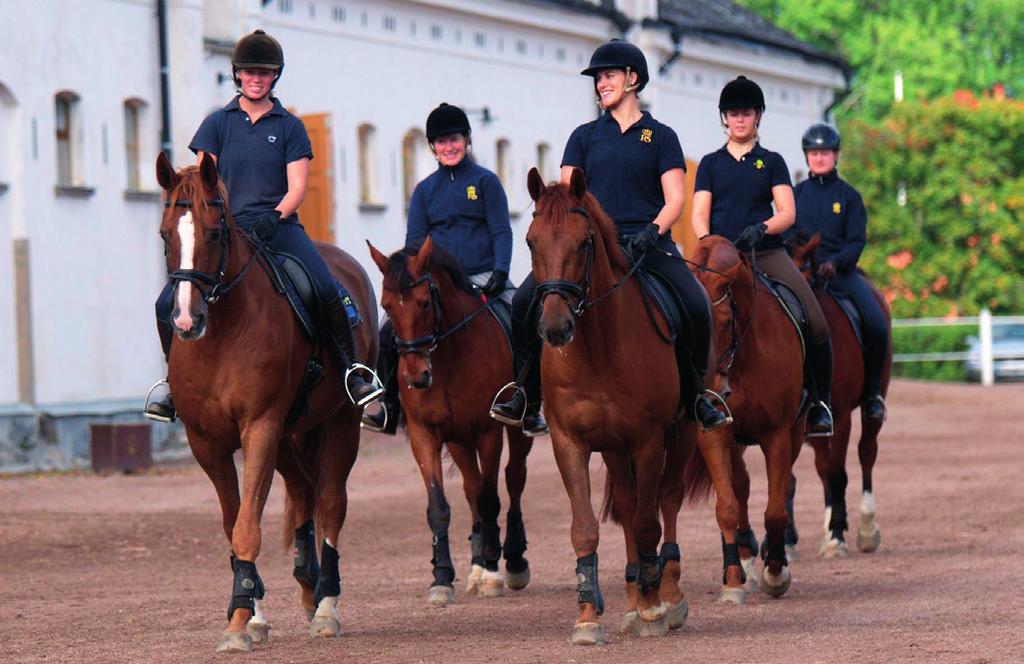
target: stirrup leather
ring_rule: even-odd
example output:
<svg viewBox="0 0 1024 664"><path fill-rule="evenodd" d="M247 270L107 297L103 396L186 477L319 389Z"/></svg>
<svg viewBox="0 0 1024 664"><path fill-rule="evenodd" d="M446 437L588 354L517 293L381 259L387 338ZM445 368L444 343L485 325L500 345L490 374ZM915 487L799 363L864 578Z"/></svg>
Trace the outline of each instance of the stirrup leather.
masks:
<svg viewBox="0 0 1024 664"><path fill-rule="evenodd" d="M499 389L492 402L489 412L492 418L502 423L513 426L521 426L525 416L528 405L528 401L525 389L514 381L511 381ZM522 393L524 400L524 408L518 419L514 420L505 416L497 414L495 411L500 397L508 388L512 388L514 392Z"/></svg>
<svg viewBox="0 0 1024 664"><path fill-rule="evenodd" d="M709 389L705 389L703 393L696 398L694 404L694 409L696 412L696 404L699 400L701 396L707 396L720 403L724 410L725 420L719 425L711 429L704 429L702 425L701 430L706 433L719 429L729 424L733 423L733 415L728 405L725 397L713 390Z"/></svg>
<svg viewBox="0 0 1024 664"><path fill-rule="evenodd" d="M154 414L149 412L153 392L162 385L168 385L167 380L165 379L161 379L154 383L148 392L145 401L143 412L144 417L151 420L166 423L172 423L176 418L175 416L167 417Z"/></svg>
<svg viewBox="0 0 1024 664"><path fill-rule="evenodd" d="M812 438L823 438L832 437L834 434L834 421L833 414L829 406L822 401L818 401L811 405L812 408L816 406L823 408L828 413L829 419L833 421L833 425L830 431L817 433L808 431L805 437Z"/></svg>
<svg viewBox="0 0 1024 664"><path fill-rule="evenodd" d="M384 394L385 390L382 382L374 370L362 363L355 362L346 369L344 377L344 385L349 401L360 407L380 398ZM353 396L349 384L349 378L353 373L366 371L371 378L370 382L373 388L372 392L357 402Z"/></svg>

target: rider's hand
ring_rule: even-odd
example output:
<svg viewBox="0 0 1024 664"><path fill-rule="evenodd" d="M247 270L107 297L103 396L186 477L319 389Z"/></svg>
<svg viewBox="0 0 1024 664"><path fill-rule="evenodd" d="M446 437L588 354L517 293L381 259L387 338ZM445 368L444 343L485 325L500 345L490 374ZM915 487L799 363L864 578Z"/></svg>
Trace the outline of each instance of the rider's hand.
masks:
<svg viewBox="0 0 1024 664"><path fill-rule="evenodd" d="M634 257L638 258L645 254L656 246L660 237L660 229L657 224L651 223L645 227L639 232L632 236L630 240L630 250Z"/></svg>
<svg viewBox="0 0 1024 664"><path fill-rule="evenodd" d="M254 233L258 239L264 242L270 241L276 233L281 219L281 213L277 209L272 211L262 214L253 221L252 228Z"/></svg>
<svg viewBox="0 0 1024 664"><path fill-rule="evenodd" d="M748 226L741 231L735 243L736 247L742 251L752 252L768 232L766 223L759 223Z"/></svg>
<svg viewBox="0 0 1024 664"><path fill-rule="evenodd" d="M817 271L817 276L823 280L828 280L835 276L836 272L834 264L832 261L826 261L818 266Z"/></svg>
<svg viewBox="0 0 1024 664"><path fill-rule="evenodd" d="M481 289L484 294L490 297L499 295L505 290L508 278L507 272L500 270L494 270L486 283Z"/></svg>

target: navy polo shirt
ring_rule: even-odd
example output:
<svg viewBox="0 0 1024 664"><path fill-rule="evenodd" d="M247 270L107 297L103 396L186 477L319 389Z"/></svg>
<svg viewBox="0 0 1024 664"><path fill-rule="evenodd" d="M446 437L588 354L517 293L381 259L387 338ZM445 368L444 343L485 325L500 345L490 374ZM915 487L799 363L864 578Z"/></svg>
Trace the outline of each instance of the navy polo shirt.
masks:
<svg viewBox="0 0 1024 664"><path fill-rule="evenodd" d="M821 243L815 254L815 259L820 263L832 261L838 272L847 273L854 270L866 243L866 230L867 216L861 195L833 171L828 174L819 176L812 176L795 187L796 211L795 230L821 234Z"/></svg>
<svg viewBox="0 0 1024 664"><path fill-rule="evenodd" d="M581 168L586 176L588 189L615 222L620 233L629 235L637 232L656 218L665 204L660 177L666 172L676 168L686 169L682 148L674 130L656 120L646 110L637 122L623 132L617 122L608 111L596 120L577 127L568 139L561 164Z"/></svg>
<svg viewBox="0 0 1024 664"><path fill-rule="evenodd" d="M774 215L772 189L776 185L792 185L788 168L782 156L755 144L754 148L738 160L731 155L725 146L703 157L696 172L695 191L709 191L712 195L712 205L710 219L710 232L735 241L742 230L748 226L766 221ZM758 250L782 248L784 242L781 235L766 235L758 246Z"/></svg>
<svg viewBox="0 0 1024 664"><path fill-rule="evenodd" d="M474 162L468 156L453 168L442 165L417 185L410 199L406 240L407 245L424 240L429 233L435 243L454 256L464 271L470 275L496 270L509 274L513 237L506 194L498 177L492 172Z"/></svg>
<svg viewBox="0 0 1024 664"><path fill-rule="evenodd" d="M288 191L286 167L289 163L305 158L313 159L311 146L306 130L301 120L283 108L278 99L272 97L273 108L252 124L246 112L240 108L238 95L230 103L205 118L189 145L193 152L203 151L216 155L218 171L227 188L232 216L238 224L250 221L259 215L274 210ZM287 220L298 221L297 214Z"/></svg>

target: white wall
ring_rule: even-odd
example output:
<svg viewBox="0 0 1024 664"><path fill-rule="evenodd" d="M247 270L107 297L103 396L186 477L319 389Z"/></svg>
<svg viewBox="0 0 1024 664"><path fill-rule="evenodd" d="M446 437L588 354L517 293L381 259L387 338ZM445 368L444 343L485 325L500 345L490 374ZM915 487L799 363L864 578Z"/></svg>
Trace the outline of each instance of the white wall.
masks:
<svg viewBox="0 0 1024 664"><path fill-rule="evenodd" d="M17 344L14 302L15 280L13 265L13 244L14 234L13 221L18 204L17 192L21 185L23 172L20 152L21 138L19 134L20 125L17 99L5 81L0 77L0 182L9 188L0 195L0 367L4 368L0 374L0 404L17 401L18 394L17 377Z"/></svg>

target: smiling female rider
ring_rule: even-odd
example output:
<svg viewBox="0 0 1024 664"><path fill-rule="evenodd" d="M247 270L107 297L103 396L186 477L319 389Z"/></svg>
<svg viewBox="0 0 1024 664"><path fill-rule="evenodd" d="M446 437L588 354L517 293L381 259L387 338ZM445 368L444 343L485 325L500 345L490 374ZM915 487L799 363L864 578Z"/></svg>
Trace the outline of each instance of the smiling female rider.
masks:
<svg viewBox="0 0 1024 664"><path fill-rule="evenodd" d="M239 229L270 239L267 244L271 249L299 257L312 278L323 313L332 348L343 371L356 362L352 325L343 300L347 295L336 281L301 225L295 212L304 197L309 163L313 156L309 139L302 122L286 110L271 93L283 70L283 52L278 42L261 29L238 40L232 55L233 76L240 93L224 107L206 117L189 146L201 161L205 152L212 155L228 192L232 218ZM167 285L157 302L157 321L165 356L169 356L172 335L173 284ZM175 415L173 402L164 380L151 393L144 412L148 418L171 422ZM355 371L348 372L346 387L354 403L364 405L379 397L382 389Z"/></svg>
<svg viewBox="0 0 1024 664"><path fill-rule="evenodd" d="M857 263L866 244L867 213L860 193L837 174L837 166L841 137L835 128L823 123L811 125L802 138L802 146L811 176L796 186L795 195L797 204L796 229L810 234L821 233L821 243L814 254L817 265L817 276L837 292L849 296L861 314L865 337L863 347L865 378L861 406L865 419L881 422L885 420L886 406L880 387L889 343L888 325L883 312L868 282L857 270Z"/></svg>
<svg viewBox="0 0 1024 664"><path fill-rule="evenodd" d="M426 137L431 150L438 162L438 169L416 185L409 204L406 246L416 246L430 236L433 242L453 256L471 281L489 298L497 298L510 307L516 287L509 280L513 236L506 194L497 175L476 163L467 153L471 143L471 128L466 113L459 107L443 102L429 114L426 123ZM379 412L363 414L363 427L393 435L397 429L400 408L397 374L398 354L389 320L382 326L377 371L385 382L386 391Z"/></svg>
<svg viewBox="0 0 1024 664"><path fill-rule="evenodd" d="M830 401L832 353L829 332L825 318L809 286L783 248L782 234L795 222L796 208L788 168L780 154L764 149L758 142L758 130L765 107L763 92L757 84L742 75L723 86L719 103L720 119L728 134L728 141L722 148L703 157L697 170L692 215L693 230L699 239L712 233L726 237L749 256L754 252L758 269L789 287L799 298L809 320L812 338L807 348L813 376L810 387L816 393L808 413L808 436L832 436Z"/></svg>
<svg viewBox="0 0 1024 664"><path fill-rule="evenodd" d="M690 334L680 335L676 348L683 402L690 417L697 420L704 430L713 430L728 423L726 416L712 405L703 386L710 340L710 310L704 290L688 270L668 232L682 213L685 196L685 160L676 132L641 109L638 94L649 81L647 63L642 51L631 43L615 39L598 47L582 75L592 77L599 106L605 111L600 118L576 128L565 146L561 170L561 182L568 183L575 168L581 169L587 178L588 188L615 223L621 239L627 241L632 257L670 283L689 320ZM536 284L531 274L518 290L513 305L513 333L518 377L524 363L530 364L523 391L517 390L511 399L492 408L492 417L507 423L522 423L527 434L537 421L541 395L539 371L540 343L536 334L536 323L529 320Z"/></svg>

